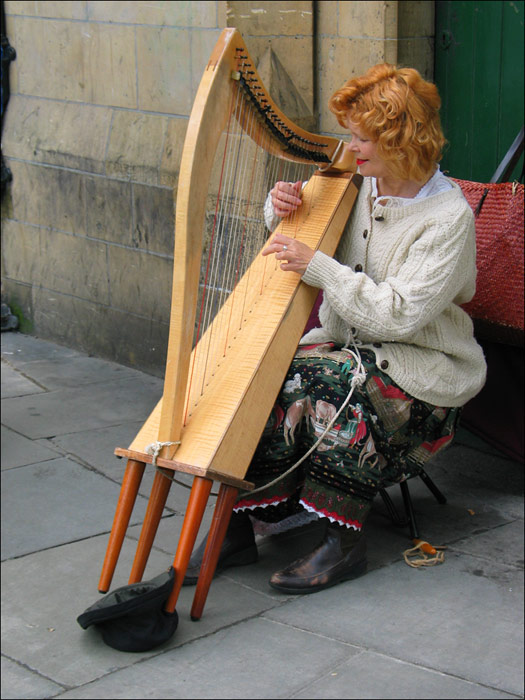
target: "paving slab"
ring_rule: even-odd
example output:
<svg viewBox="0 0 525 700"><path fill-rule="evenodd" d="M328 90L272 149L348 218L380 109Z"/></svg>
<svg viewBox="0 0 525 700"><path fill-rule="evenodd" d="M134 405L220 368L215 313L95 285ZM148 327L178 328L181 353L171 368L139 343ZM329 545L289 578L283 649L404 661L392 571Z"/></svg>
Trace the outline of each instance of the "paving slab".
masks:
<svg viewBox="0 0 525 700"><path fill-rule="evenodd" d="M102 697L123 698L265 698L290 697L302 687L361 651L350 645L264 619L249 620L183 647L166 653L162 657L150 659L90 684L56 696L63 698L98 698ZM155 678L154 691L151 686L151 678Z"/></svg>
<svg viewBox="0 0 525 700"><path fill-rule="evenodd" d="M2 546L2 559L8 559L73 541L91 537L110 530L119 492L119 486L66 458L60 458L9 470L3 473L1 498L3 527L1 532ZM146 507L146 500L139 497L132 518L132 522L142 522Z"/></svg>
<svg viewBox="0 0 525 700"><path fill-rule="evenodd" d="M43 340L19 334L3 334L1 354L3 363L23 376L30 375L32 382L44 386L48 391L122 379L144 378L144 374L138 370L92 356ZM150 380L159 390L158 399L162 394L163 382L159 377L150 376Z"/></svg>
<svg viewBox="0 0 525 700"><path fill-rule="evenodd" d="M121 485L127 462L126 458L117 458L114 453L116 447L128 448L143 424L143 420L128 422L106 428L99 428L91 430L85 430L71 434L55 436L50 442L54 447L66 452L82 463L90 466L116 483ZM186 489L175 484L171 487L166 506L170 512L185 512L192 480L191 476L179 473L175 478L186 485ZM149 497L155 473L154 467L147 465L139 490L143 496Z"/></svg>
<svg viewBox="0 0 525 700"><path fill-rule="evenodd" d="M73 687L94 681L123 667L131 666L144 659L156 656L200 638L207 638L219 629L234 626L240 621L254 617L278 603L243 587L224 580L216 582L214 598L208 601L204 615L198 623L190 620L190 612L194 588L183 588L177 606L179 625L172 639L161 647L149 652L139 653L120 652L105 645L98 631L93 626L84 631L76 621L77 616L100 598L96 588L107 540L105 537L95 537L81 542L76 542L2 563L2 649L4 654L13 660L26 665L34 671L64 687ZM167 569L172 561L164 555L154 550L151 554L144 578L149 579ZM130 553L124 548L115 576L113 588L126 584L132 561ZM112 697L103 693L99 697Z"/></svg>
<svg viewBox="0 0 525 700"><path fill-rule="evenodd" d="M1 430L1 446L2 462L1 466L2 470L9 469L45 461L52 459L56 459L59 455L57 451L40 442L31 440L2 425Z"/></svg>
<svg viewBox="0 0 525 700"><path fill-rule="evenodd" d="M41 386L32 379L25 376L2 360L2 387L1 398L19 397L44 392L45 388Z"/></svg>
<svg viewBox="0 0 525 700"><path fill-rule="evenodd" d="M257 535L259 561L254 565L226 569L213 581L201 621L189 620L195 587L183 587L177 606L180 622L173 638L163 646L142 654L121 653L105 645L97 629L81 630L75 618L99 598L97 586L126 461L115 458L113 449L129 445L163 391L161 379L19 333L2 333L2 521L3 539L2 586L2 697L255 697L339 698L368 697L447 698L523 697L523 467L463 430L449 449L439 454L426 470L447 497L447 505L439 505L419 478L409 482L421 536L435 544L447 545L444 564L419 571L405 565L402 552L412 544L407 527L394 527L379 496L365 527L369 550L369 573L364 577L309 596L284 595L268 586L270 574L309 550L322 534L318 521L279 535ZM173 484L144 576L146 580L167 569L173 561L189 494L188 488ZM155 470L147 468L110 590L127 583ZM210 498L197 541L207 532L216 501ZM399 486L388 490L401 512L403 508ZM178 474L187 487L193 478Z"/></svg>
<svg viewBox="0 0 525 700"><path fill-rule="evenodd" d="M517 620L523 620L523 575L519 570L485 562L479 575L473 572L480 569L480 560L448 550L443 564L428 568L414 569L400 563L378 569L361 578L315 594L298 598L279 608L265 613L265 617L311 631L325 630L331 637L412 663L430 668L506 692L523 694L523 629L515 624Z"/></svg>
<svg viewBox="0 0 525 700"><path fill-rule="evenodd" d="M454 543L453 547L454 551L469 554L478 559L499 563L510 568L523 569L524 563L523 555L524 551L524 531L522 519L512 522L466 538Z"/></svg>
<svg viewBox="0 0 525 700"><path fill-rule="evenodd" d="M416 666L394 658L366 651L352 657L313 683L308 685L301 691L293 695L294 698L309 699L317 698L321 699L346 698L350 699L377 698L396 700L400 698L409 699L452 699L513 698L513 695L464 680L420 666Z"/></svg>
<svg viewBox="0 0 525 700"><path fill-rule="evenodd" d="M53 697L65 689L46 678L22 665L2 656L1 663L1 696L3 700L16 700L23 698L28 700Z"/></svg>
<svg viewBox="0 0 525 700"><path fill-rule="evenodd" d="M145 374L138 378L129 378L93 384L87 384L81 388L69 388L21 397L2 399L2 423L13 429L19 426L24 426L24 435L33 439L79 432L86 430L121 424L128 421L138 421L147 417L159 399L158 387Z"/></svg>

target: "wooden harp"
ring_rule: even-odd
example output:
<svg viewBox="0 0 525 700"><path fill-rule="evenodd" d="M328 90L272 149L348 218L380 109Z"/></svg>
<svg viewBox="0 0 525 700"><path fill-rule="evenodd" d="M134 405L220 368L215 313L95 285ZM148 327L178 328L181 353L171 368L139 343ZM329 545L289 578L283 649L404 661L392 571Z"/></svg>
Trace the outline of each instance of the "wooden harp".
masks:
<svg viewBox="0 0 525 700"><path fill-rule="evenodd" d="M264 197L276 180L308 179L298 213L282 222L278 230L332 256L358 193L354 159L337 139L315 135L295 125L283 114L265 90L240 34L234 29L224 29L205 69L190 117L182 157L177 199L172 302L168 348L163 396L128 449L117 448L114 453L128 460L99 583L101 593L109 589L146 464L153 462L157 469L128 583L141 581L171 484L173 471L190 473L194 478L174 563L176 581L166 609L174 610L213 481L221 483L191 614L193 620L201 616L238 489L253 487L244 478L319 291L302 283L298 275L281 271L274 260L259 254L268 237L263 218ZM204 265L203 247L210 252Z"/></svg>

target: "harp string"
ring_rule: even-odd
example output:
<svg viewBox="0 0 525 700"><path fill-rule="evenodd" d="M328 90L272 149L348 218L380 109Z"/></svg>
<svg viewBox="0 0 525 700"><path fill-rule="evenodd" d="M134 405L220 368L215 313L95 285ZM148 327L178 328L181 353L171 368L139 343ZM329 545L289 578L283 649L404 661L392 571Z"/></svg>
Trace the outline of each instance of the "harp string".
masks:
<svg viewBox="0 0 525 700"><path fill-rule="evenodd" d="M218 175L217 193L213 207L213 214L206 217L208 222L212 219L211 231L205 238L208 247L202 285L194 352L190 372L184 423L189 419L193 407L204 393L206 385L226 355L231 338L241 329L247 310L248 298L253 299L254 280L249 279L252 272L250 264L263 245L268 235L263 218L263 208L268 191L277 180L308 179L307 173L313 166L295 163L270 155L271 134L261 125L260 117L244 97L239 85L232 92L230 111L224 135L224 146L221 150L220 164L213 169ZM294 214L288 221L296 237L299 217ZM278 262L265 257L263 269L269 264L277 269ZM225 313L217 314L226 303ZM262 280L259 293L264 289Z"/></svg>

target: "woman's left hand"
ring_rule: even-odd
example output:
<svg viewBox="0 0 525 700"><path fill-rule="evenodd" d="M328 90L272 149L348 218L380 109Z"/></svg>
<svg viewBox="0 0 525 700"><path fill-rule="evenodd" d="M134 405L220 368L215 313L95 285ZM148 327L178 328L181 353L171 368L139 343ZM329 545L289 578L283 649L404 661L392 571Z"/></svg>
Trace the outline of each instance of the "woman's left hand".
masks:
<svg viewBox="0 0 525 700"><path fill-rule="evenodd" d="M302 275L305 271L315 252L305 244L295 239L290 238L277 232L272 238L270 242L262 252L262 255L266 255L275 254L276 259L286 261L281 263L280 268L285 271L293 271Z"/></svg>

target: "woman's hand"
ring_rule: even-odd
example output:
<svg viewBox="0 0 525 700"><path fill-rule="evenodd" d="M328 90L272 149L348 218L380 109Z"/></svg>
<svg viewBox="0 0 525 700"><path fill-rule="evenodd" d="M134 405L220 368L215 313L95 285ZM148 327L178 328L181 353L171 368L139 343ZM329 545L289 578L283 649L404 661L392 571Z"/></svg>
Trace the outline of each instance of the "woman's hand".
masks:
<svg viewBox="0 0 525 700"><path fill-rule="evenodd" d="M298 181L294 183L278 181L270 192L271 199L274 211L277 216L283 218L294 212L301 204L301 200L300 196L302 187L302 181Z"/></svg>
<svg viewBox="0 0 525 700"><path fill-rule="evenodd" d="M286 262L281 263L280 268L285 271L293 271L302 275L305 271L315 252L305 244L282 234L278 233L272 237L270 242L262 252L263 257L274 253L277 260L282 260Z"/></svg>

